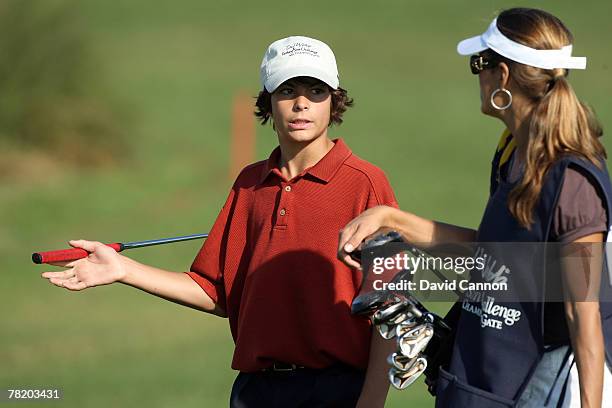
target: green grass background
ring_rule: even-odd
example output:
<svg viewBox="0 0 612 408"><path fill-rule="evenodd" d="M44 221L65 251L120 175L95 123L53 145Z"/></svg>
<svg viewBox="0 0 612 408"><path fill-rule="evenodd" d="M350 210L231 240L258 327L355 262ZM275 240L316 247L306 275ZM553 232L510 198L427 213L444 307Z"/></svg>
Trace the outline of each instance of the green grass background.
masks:
<svg viewBox="0 0 612 408"><path fill-rule="evenodd" d="M345 115L346 123L331 131L333 137L343 137L357 154L385 169L403 208L427 217L475 227L486 200L489 162L503 125L480 114L477 79L469 73L466 59L455 54L456 41L483 31L498 11L518 4L512 2L472 0L440 1L359 1L259 2L211 0L150 1L138 0L115 2L84 0L77 3L79 14L93 39L91 43L107 78L96 87L121 101L133 123L129 142L136 150L130 162L104 170L75 170L44 173L32 179L4 180L0 186L0 291L2 322L0 329L0 387L62 387L65 399L56 405L71 407L141 406L158 407L225 407L235 373L229 368L233 346L226 321L154 298L121 284L74 293L52 287L38 275L54 267L32 265L29 259L32 251L66 247L66 240L82 238L104 241L129 241L208 231L232 183L227 177L231 102L237 92L258 93L258 66L265 47L275 39L295 34L314 36L328 42L337 54L342 84L356 100L356 106ZM594 106L605 129L612 121L610 68L612 61L610 53L612 2L559 1L533 1L520 4L543 8L559 16L575 34L575 55L590 57L588 71L571 73L570 78L579 96ZM128 255L142 262L175 271L187 270L200 245L200 241L132 251ZM402 392L391 391L387 406L433 406L433 401L420 384ZM257 130L257 156L264 159L277 142L270 126Z"/></svg>

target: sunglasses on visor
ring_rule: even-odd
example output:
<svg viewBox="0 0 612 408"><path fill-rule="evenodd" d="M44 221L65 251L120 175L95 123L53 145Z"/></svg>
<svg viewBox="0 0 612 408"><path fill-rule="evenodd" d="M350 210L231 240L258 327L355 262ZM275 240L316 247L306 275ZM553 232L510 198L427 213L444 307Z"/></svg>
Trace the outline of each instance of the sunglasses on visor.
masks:
<svg viewBox="0 0 612 408"><path fill-rule="evenodd" d="M480 55L472 55L469 61L470 67L472 74L477 75L482 71L486 69L490 69L496 66L498 61L486 56Z"/></svg>

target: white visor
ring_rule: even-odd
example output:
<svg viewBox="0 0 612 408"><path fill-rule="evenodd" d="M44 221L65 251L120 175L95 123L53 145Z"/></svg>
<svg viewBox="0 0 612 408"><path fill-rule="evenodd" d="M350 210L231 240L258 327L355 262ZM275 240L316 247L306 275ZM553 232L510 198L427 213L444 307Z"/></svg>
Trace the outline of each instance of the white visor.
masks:
<svg viewBox="0 0 612 408"><path fill-rule="evenodd" d="M458 43L457 48L457 52L462 55L471 55L485 50L490 48L497 53L513 61L532 66L544 69L553 69L557 68L574 69L586 69L586 57L572 57L572 45L568 45L560 49L546 50L540 50L532 48L516 42L508 38L499 31L496 18L489 26L486 32L480 35L466 39Z"/></svg>

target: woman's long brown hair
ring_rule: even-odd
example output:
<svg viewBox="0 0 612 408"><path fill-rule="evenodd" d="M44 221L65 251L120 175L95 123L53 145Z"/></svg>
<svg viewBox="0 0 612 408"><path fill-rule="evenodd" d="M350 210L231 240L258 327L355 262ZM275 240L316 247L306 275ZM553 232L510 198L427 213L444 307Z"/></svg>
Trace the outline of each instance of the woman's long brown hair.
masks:
<svg viewBox="0 0 612 408"><path fill-rule="evenodd" d="M511 78L531 101L531 120L526 152L525 171L523 177L510 194L508 203L509 209L513 215L525 228L529 228L533 221L533 212L542 188L546 173L561 156L568 154L579 156L599 166L606 155L605 149L598 138L604 133L592 110L578 99L567 79L568 69L543 69L514 62L500 56L494 55L509 65ZM558 49L573 43L573 36L561 21L552 15L541 10L524 8L514 8L502 12L498 17L497 22L498 29L507 37L518 43L537 49Z"/></svg>

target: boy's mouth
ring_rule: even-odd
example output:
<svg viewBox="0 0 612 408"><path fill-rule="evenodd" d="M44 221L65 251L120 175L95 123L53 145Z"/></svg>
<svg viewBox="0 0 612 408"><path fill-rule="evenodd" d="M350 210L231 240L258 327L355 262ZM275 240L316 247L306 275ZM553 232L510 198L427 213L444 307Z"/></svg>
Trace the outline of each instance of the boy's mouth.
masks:
<svg viewBox="0 0 612 408"><path fill-rule="evenodd" d="M312 126L312 121L305 119L295 119L290 121L289 122L289 128L293 130L302 130L307 129Z"/></svg>

